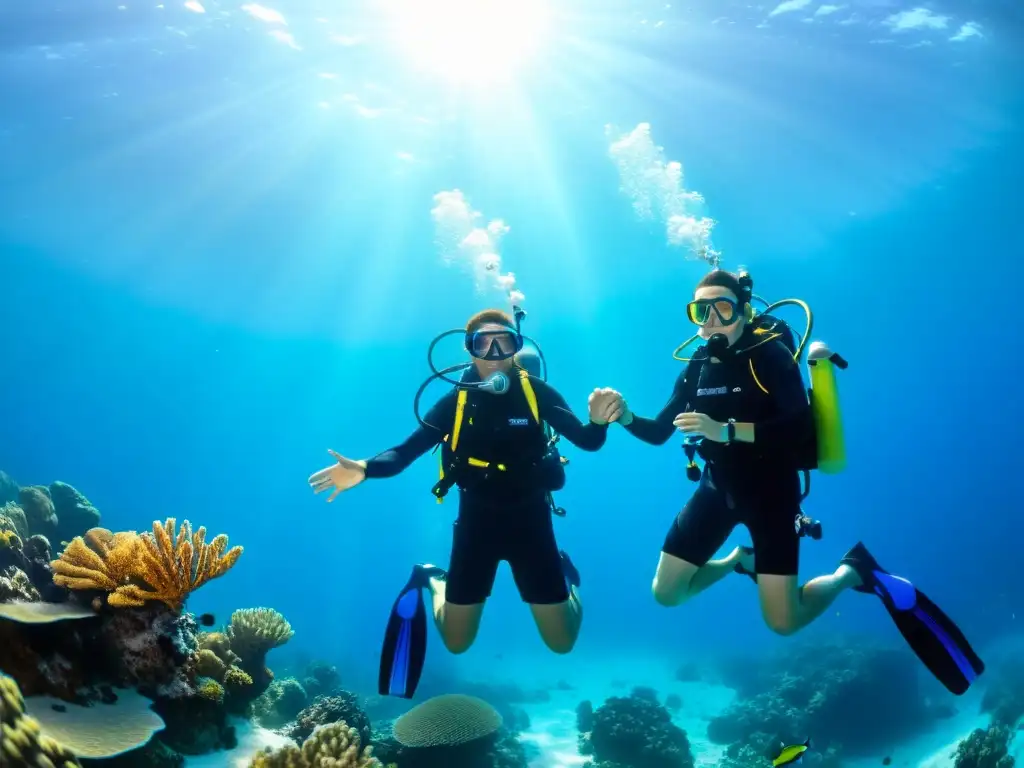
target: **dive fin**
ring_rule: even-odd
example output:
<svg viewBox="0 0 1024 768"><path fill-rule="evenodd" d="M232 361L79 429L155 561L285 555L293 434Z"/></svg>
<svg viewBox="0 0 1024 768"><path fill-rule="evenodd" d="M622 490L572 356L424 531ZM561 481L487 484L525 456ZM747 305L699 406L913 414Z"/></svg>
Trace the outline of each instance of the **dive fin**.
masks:
<svg viewBox="0 0 1024 768"><path fill-rule="evenodd" d="M863 583L856 591L876 594L882 601L897 627L911 648L937 679L955 695L962 695L985 669L984 664L955 623L922 592L906 579L890 574L881 567L863 544L858 542L841 561L855 570Z"/></svg>
<svg viewBox="0 0 1024 768"><path fill-rule="evenodd" d="M421 590L429 587L429 579L442 570L431 566L416 565L413 569L410 579L393 604L387 626L382 647L379 671L378 690L380 695L389 695L408 699L413 697L421 675L425 659L427 642L427 614Z"/></svg>

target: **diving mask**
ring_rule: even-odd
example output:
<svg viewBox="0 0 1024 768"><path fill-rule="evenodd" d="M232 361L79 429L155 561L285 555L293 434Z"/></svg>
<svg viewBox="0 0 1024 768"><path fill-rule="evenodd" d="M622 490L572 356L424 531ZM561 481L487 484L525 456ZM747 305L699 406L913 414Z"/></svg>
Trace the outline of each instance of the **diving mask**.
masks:
<svg viewBox="0 0 1024 768"><path fill-rule="evenodd" d="M491 361L506 360L513 357L523 348L524 340L521 334L510 328L499 330L480 330L466 333L465 344L467 350L474 358Z"/></svg>
<svg viewBox="0 0 1024 768"><path fill-rule="evenodd" d="M696 325L703 326L709 321L713 313L717 316L722 326L729 326L737 322L742 315L739 304L735 301L726 297L717 297L706 299L697 299L687 303L687 315L689 320Z"/></svg>

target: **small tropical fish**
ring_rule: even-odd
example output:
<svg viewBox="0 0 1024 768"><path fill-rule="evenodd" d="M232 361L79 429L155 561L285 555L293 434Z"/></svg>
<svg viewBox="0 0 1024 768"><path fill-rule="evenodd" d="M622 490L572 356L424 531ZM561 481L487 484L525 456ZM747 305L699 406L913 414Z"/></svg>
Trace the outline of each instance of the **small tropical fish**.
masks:
<svg viewBox="0 0 1024 768"><path fill-rule="evenodd" d="M798 764L801 762L804 755L811 746L810 737L803 744L786 746L782 744L782 750L778 757L773 760L773 768Z"/></svg>
<svg viewBox="0 0 1024 768"><path fill-rule="evenodd" d="M198 620L201 625L206 627L213 626L215 622L215 616L210 613L204 613L198 617Z"/></svg>
<svg viewBox="0 0 1024 768"><path fill-rule="evenodd" d="M887 766L891 765L893 759L889 756L887 756L883 758L882 762L883 766Z"/></svg>

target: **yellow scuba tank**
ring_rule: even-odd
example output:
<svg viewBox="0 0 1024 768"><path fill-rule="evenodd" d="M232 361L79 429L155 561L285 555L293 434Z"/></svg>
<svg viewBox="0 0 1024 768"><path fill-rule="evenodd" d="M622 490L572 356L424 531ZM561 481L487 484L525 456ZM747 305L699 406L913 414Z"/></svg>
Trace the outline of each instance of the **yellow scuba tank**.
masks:
<svg viewBox="0 0 1024 768"><path fill-rule="evenodd" d="M811 405L815 423L819 472L834 474L842 471L846 464L845 440L839 402L836 368L845 369L848 365L843 358L829 349L823 342L815 341L809 347L807 358L811 388Z"/></svg>

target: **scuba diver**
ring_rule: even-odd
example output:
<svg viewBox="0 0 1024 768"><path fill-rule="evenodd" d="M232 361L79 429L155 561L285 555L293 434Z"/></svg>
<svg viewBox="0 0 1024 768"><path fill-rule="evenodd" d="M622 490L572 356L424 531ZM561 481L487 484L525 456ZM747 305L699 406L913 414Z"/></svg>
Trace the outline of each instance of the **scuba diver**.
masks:
<svg viewBox="0 0 1024 768"><path fill-rule="evenodd" d="M954 694L963 694L985 667L955 624L910 582L883 570L861 542L851 549L834 572L798 585L799 539L804 535L820 538L820 524L805 515L800 505L809 490L810 470L834 473L845 467L845 453L834 370L847 368L846 361L817 341L807 354L812 389L806 390L798 365L813 326L813 316L805 302L789 299L769 305L754 294L751 276L715 268L699 282L686 312L699 331L676 350L673 357L688 364L677 380L668 403L654 419L635 416L621 399L619 423L638 439L657 446L666 443L676 428L684 433L688 477L700 484L668 530L652 586L655 599L664 606L678 606L735 571L755 580L766 625L779 634L792 635L819 617L846 588L879 596L906 640L932 673ZM808 327L798 344L790 326L770 313L784 305L798 305L806 312ZM749 530L753 547L738 547L722 559L711 559L740 522ZM698 338L704 342L689 360L679 354ZM767 305L760 315L752 308L755 299ZM592 396L602 398L615 390L599 389ZM694 459L697 453L705 462L701 472ZM801 473L806 480L807 492L801 489Z"/></svg>
<svg viewBox="0 0 1024 768"><path fill-rule="evenodd" d="M327 501L367 479L394 477L433 447L441 446L441 478L431 491L440 503L452 487L458 487L459 501L448 570L419 563L393 606L383 644L379 681L380 694L412 698L421 673L426 651L427 625L422 589L431 591L433 619L449 652L463 653L472 645L501 560L507 561L522 599L529 605L542 639L556 653L568 653L575 644L582 620L578 571L556 542L552 514L565 514L553 506L551 495L565 484L564 460L553 448L559 434L583 450L597 451L605 444L608 423L620 415L618 400L610 394L591 401L591 422L584 425L569 408L563 397L540 376L530 374L523 365L540 365L543 355L530 353L520 326L525 313L516 307L513 318L499 310L486 310L472 317L464 328L440 334L433 342L427 355L433 374L420 388L413 406L421 425L401 444L366 460L354 461L331 451L337 462L308 478L316 494L334 488ZM453 334L461 335L472 362L437 370L432 355L438 341ZM419 396L434 378L454 386L421 419L418 410ZM449 377L463 369L460 380Z"/></svg>

